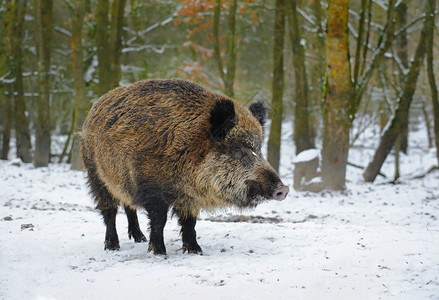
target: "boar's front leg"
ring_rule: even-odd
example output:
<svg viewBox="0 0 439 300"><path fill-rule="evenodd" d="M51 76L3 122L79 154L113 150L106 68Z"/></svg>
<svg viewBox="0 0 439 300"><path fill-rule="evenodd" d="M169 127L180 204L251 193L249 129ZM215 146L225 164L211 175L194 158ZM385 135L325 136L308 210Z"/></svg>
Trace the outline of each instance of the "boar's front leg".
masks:
<svg viewBox="0 0 439 300"><path fill-rule="evenodd" d="M128 221L128 233L130 240L133 236L135 242L138 243L142 242L146 242L147 240L146 238L140 229L140 227L138 221L136 210L131 208L128 206L124 206Z"/></svg>
<svg viewBox="0 0 439 300"><path fill-rule="evenodd" d="M193 215L188 215L180 211L176 210L176 212L179 217L179 223L181 226L181 231L183 243L183 252L193 253L194 254L198 254L198 253L202 254L202 248L198 245L197 240L195 228L196 222L196 217L192 216Z"/></svg>

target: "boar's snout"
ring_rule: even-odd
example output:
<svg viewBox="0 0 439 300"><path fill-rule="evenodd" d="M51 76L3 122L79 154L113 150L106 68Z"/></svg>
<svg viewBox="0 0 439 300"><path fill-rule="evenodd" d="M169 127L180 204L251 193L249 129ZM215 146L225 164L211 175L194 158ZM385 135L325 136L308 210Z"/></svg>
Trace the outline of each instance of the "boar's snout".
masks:
<svg viewBox="0 0 439 300"><path fill-rule="evenodd" d="M288 186L283 185L279 187L273 192L272 199L279 201L284 200L286 197L289 191L289 190Z"/></svg>

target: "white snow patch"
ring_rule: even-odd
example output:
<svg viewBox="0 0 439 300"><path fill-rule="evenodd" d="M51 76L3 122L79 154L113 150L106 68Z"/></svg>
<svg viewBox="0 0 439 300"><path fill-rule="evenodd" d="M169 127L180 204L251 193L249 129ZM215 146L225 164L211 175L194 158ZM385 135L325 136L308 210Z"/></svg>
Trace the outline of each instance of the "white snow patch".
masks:
<svg viewBox="0 0 439 300"><path fill-rule="evenodd" d="M307 162L319 157L320 153L320 151L316 149L309 149L301 152L293 159L293 163L296 163Z"/></svg>

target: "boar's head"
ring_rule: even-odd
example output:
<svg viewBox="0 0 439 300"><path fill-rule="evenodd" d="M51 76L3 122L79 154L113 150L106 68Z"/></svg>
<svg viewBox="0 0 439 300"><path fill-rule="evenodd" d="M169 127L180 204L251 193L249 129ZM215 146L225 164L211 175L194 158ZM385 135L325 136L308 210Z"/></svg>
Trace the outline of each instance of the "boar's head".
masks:
<svg viewBox="0 0 439 300"><path fill-rule="evenodd" d="M290 189L282 183L276 172L262 156L261 147L263 136L263 125L265 121L266 108L262 102L253 103L249 109L230 99L224 98L216 101L210 113L209 121L210 125L210 150L200 168L198 183L205 186L206 196L221 205L231 205L239 207L250 207L255 206L261 201L270 199L283 200Z"/></svg>

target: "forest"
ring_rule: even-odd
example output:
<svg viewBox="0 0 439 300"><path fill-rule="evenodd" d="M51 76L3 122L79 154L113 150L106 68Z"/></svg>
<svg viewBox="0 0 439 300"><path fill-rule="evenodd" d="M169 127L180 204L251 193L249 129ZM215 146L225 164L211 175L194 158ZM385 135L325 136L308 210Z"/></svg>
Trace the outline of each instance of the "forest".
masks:
<svg viewBox="0 0 439 300"><path fill-rule="evenodd" d="M439 106L436 82L438 45L437 9L435 0L330 0L326 1L308 0L149 0L0 0L0 158L6 160L14 156L37 167L44 167L50 163L67 162L75 169L81 169L78 140L82 124L93 102L112 88L149 78L181 78L190 80L227 95L245 104L262 99L269 108L270 127L267 131L267 159L276 170L284 163L280 161L282 128L292 126L296 155L308 149L321 149L321 174L324 187L336 190L345 189L349 148L358 145L357 140L364 131L377 127L380 140L372 160L364 163L364 181L374 182L387 156L392 150L395 156L395 172L392 181L399 178L399 153L407 153L407 141L410 137L411 121L423 122L430 148L439 148ZM308 188L300 179L304 175L295 169L295 188ZM52 143L62 137L63 149L54 148Z"/></svg>

